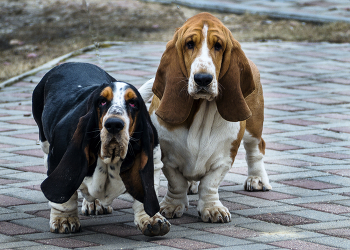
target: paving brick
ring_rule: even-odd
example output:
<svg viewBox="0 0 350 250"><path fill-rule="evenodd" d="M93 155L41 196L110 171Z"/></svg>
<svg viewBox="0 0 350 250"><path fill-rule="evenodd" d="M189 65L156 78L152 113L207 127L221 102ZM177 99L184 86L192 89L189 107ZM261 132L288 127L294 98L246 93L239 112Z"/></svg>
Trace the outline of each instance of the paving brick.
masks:
<svg viewBox="0 0 350 250"><path fill-rule="evenodd" d="M0 178L0 185L4 185L14 183L18 183L23 181L18 180L6 179Z"/></svg>
<svg viewBox="0 0 350 250"><path fill-rule="evenodd" d="M19 134L11 135L12 137L21 138L32 140L36 140L35 141L39 139L39 135L37 134L31 133L29 134Z"/></svg>
<svg viewBox="0 0 350 250"><path fill-rule="evenodd" d="M0 232L1 234L10 235L17 235L34 233L38 232L37 230L30 228L14 224L15 223L7 222L0 222Z"/></svg>
<svg viewBox="0 0 350 250"><path fill-rule="evenodd" d="M251 196L268 200L275 200L288 199L297 198L294 196L290 195L276 192L272 191L264 192L252 192L246 191L240 190L242 191L234 191L237 193L244 195Z"/></svg>
<svg viewBox="0 0 350 250"><path fill-rule="evenodd" d="M132 208L133 203L119 199L114 199L111 205L112 206L114 210L129 208Z"/></svg>
<svg viewBox="0 0 350 250"><path fill-rule="evenodd" d="M297 149L301 149L301 147L290 145L280 143L272 142L268 142L270 143L266 143L266 148L269 149L280 151L293 150Z"/></svg>
<svg viewBox="0 0 350 250"><path fill-rule="evenodd" d="M340 140L333 138L316 135L310 134L309 135L305 135L293 136L291 138L300 140L312 142L317 143L324 143L339 142Z"/></svg>
<svg viewBox="0 0 350 250"><path fill-rule="evenodd" d="M253 215L248 217L259 220L261 220L266 222L278 224L286 226L291 226L308 224L317 222L318 221L302 217L283 213L268 213L270 214Z"/></svg>
<svg viewBox="0 0 350 250"><path fill-rule="evenodd" d="M338 188L340 186L327 183L325 183L317 181L305 179L301 179L297 180L291 180L281 181L279 182L288 185L295 186L308 189L317 190L334 188Z"/></svg>
<svg viewBox="0 0 350 250"><path fill-rule="evenodd" d="M220 246L212 244L192 240L180 238L175 238L173 239L169 239L152 241L150 242L155 243L161 245L173 247L183 249L193 250L197 249L201 249L216 248Z"/></svg>
<svg viewBox="0 0 350 250"><path fill-rule="evenodd" d="M40 149L32 149L30 150L24 150L16 151L12 152L20 155L25 155L37 157L42 158L44 157L44 154L42 150Z"/></svg>
<svg viewBox="0 0 350 250"><path fill-rule="evenodd" d="M345 154L330 152L320 152L316 153L313 153L307 154L313 156L328 158L333 159L340 159L338 160L346 159L350 159L350 154Z"/></svg>
<svg viewBox="0 0 350 250"><path fill-rule="evenodd" d="M47 169L43 166L45 165L38 165L34 166L30 166L22 167L18 168L19 170L29 172L41 173L45 174L47 173Z"/></svg>
<svg viewBox="0 0 350 250"><path fill-rule="evenodd" d="M118 225L109 225L91 226L85 229L90 230L91 230L96 232L109 234L114 235L121 237L125 237L137 235L141 235L143 233L135 227L131 227L126 225L120 224Z"/></svg>
<svg viewBox="0 0 350 250"><path fill-rule="evenodd" d="M329 203L323 202L317 202L317 203L299 204L297 205L299 206L312 209L329 213L336 214L350 213L350 207L343 206Z"/></svg>
<svg viewBox="0 0 350 250"><path fill-rule="evenodd" d="M231 237L243 239L253 237L259 236L262 233L247 229L234 226L221 226L223 227L208 228L204 229L205 231L217 234L229 236Z"/></svg>
<svg viewBox="0 0 350 250"><path fill-rule="evenodd" d="M331 131L332 131L344 133L350 133L350 128L348 127L333 127L328 129Z"/></svg>
<svg viewBox="0 0 350 250"><path fill-rule="evenodd" d="M272 109L280 110L285 111L293 112L302 111L311 110L307 108L305 108L289 105L285 105L281 104L283 105L265 105L265 108Z"/></svg>
<svg viewBox="0 0 350 250"><path fill-rule="evenodd" d="M55 246L67 248L77 248L94 246L98 246L98 244L96 244L89 242L74 239L66 238L58 238L54 239L50 239L40 240L36 240L35 242L53 246Z"/></svg>
<svg viewBox="0 0 350 250"><path fill-rule="evenodd" d="M320 230L317 232L321 233L337 237L340 237L350 239L350 228L339 228L335 229L330 229L324 230Z"/></svg>
<svg viewBox="0 0 350 250"><path fill-rule="evenodd" d="M308 120L298 119L289 119L285 120L279 121L284 124L289 124L303 126L309 126L314 125L325 124L322 122L312 121Z"/></svg>
<svg viewBox="0 0 350 250"><path fill-rule="evenodd" d="M28 204L34 203L32 202L27 200L21 199L0 194L0 207L6 207L19 205Z"/></svg>
<svg viewBox="0 0 350 250"><path fill-rule="evenodd" d="M282 241L271 243L269 244L276 246L289 249L308 249L313 250L311 249L318 250L335 250L338 248L335 248L327 246L309 242L304 241L300 240L291 240L289 241Z"/></svg>
<svg viewBox="0 0 350 250"><path fill-rule="evenodd" d="M269 159L264 161L267 163L279 164L283 165L295 167L304 167L311 166L320 165L320 164L313 162L309 162L293 159Z"/></svg>

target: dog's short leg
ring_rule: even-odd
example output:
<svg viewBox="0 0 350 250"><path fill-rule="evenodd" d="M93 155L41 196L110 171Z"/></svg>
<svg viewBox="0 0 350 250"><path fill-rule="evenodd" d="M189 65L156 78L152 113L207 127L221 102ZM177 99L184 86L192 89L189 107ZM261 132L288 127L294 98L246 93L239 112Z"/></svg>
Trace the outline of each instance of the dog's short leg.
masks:
<svg viewBox="0 0 350 250"><path fill-rule="evenodd" d="M84 198L83 202L82 203L82 209L81 207L82 214L87 216L90 215L97 215L110 214L113 212L113 208L110 206L103 205L99 199L95 199L94 201L90 202Z"/></svg>
<svg viewBox="0 0 350 250"><path fill-rule="evenodd" d="M160 213L156 213L152 218L144 211L144 207L142 203L136 200L135 200L133 205L134 213L134 222L139 229L141 230L144 235L149 236L160 236L164 235L168 233L170 229L170 224ZM154 187L157 195L158 195L158 191L160 180L160 175L163 164L161 160L161 152L159 144L158 146L154 148Z"/></svg>
<svg viewBox="0 0 350 250"><path fill-rule="evenodd" d="M44 165L46 168L47 169L48 169L48 165L47 161L49 152L49 149L50 145L48 141L41 142L40 140L40 142L41 148L44 153Z"/></svg>
<svg viewBox="0 0 350 250"><path fill-rule="evenodd" d="M263 159L263 155L265 151L265 143L262 138L258 139L252 136L246 131L243 138L244 145L246 152L246 159L248 166L248 177L244 185L244 189L250 191L267 191L272 189L271 185L269 184L269 180L264 165Z"/></svg>
<svg viewBox="0 0 350 250"><path fill-rule="evenodd" d="M81 231L81 227L80 222L78 216L78 203L77 201L78 197L77 190L70 199L65 203L61 204L50 202L48 203L51 207L50 220L50 231L54 233L72 233Z"/></svg>
<svg viewBox="0 0 350 250"><path fill-rule="evenodd" d="M226 223L231 221L231 215L228 209L224 206L222 204L219 199L218 188L225 175L229 169L229 164L227 164L227 167L221 165L217 167L212 167L210 171L206 173L206 174L201 180L198 188L199 198L197 209L198 212L204 222L219 222Z"/></svg>
<svg viewBox="0 0 350 250"><path fill-rule="evenodd" d="M144 235L149 236L161 236L167 234L169 231L171 226L167 219L162 216L159 212L157 213L152 217L151 217L144 211L144 207L142 203L136 200L135 200L133 205L134 213L134 222Z"/></svg>
<svg viewBox="0 0 350 250"><path fill-rule="evenodd" d="M187 194L196 194L198 193L198 189L199 181L190 181L188 182L189 186L188 189Z"/></svg>
<svg viewBox="0 0 350 250"><path fill-rule="evenodd" d="M166 168L167 167L163 168L163 172L167 178L168 182L168 188L167 193L163 199L160 204L160 210L161 214L167 218L171 218L182 217L183 213L188 207L188 200L187 195L188 181L184 177L179 171L178 169L174 169L170 167Z"/></svg>

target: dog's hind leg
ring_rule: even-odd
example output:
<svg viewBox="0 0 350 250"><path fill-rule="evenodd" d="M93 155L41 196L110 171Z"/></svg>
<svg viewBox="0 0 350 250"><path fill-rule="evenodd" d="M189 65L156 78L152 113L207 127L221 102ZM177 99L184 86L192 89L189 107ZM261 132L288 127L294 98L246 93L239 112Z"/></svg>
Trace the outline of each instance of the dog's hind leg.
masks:
<svg viewBox="0 0 350 250"><path fill-rule="evenodd" d="M78 203L77 201L78 197L77 190L70 199L66 202L62 204L55 203L49 202L51 208L50 219L50 231L54 233L72 233L81 231L81 226L80 221L78 217Z"/></svg>
<svg viewBox="0 0 350 250"><path fill-rule="evenodd" d="M245 182L244 189L250 191L267 191L273 189L269 183L269 179L264 166L263 157L265 149L265 143L262 138L258 139L253 137L246 131L243 138L244 142L244 146L246 151L246 160L248 167L248 177Z"/></svg>

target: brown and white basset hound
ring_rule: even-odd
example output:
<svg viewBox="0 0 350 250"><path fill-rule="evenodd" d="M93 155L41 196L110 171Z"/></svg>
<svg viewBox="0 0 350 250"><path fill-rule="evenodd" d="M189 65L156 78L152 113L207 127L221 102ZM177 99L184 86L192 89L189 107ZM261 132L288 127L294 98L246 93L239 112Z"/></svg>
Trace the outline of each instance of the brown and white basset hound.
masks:
<svg viewBox="0 0 350 250"><path fill-rule="evenodd" d="M198 190L199 198L197 209L203 221L220 222L229 222L231 218L230 211L219 201L218 188L233 163L242 139L243 139L248 167L248 177L245 182L244 189L250 191L266 191L271 189L268 177L263 164L263 156L265 152L265 143L262 137L264 114L264 101L259 72L254 63L247 58L242 50L240 45L233 37L230 31L215 17L208 13L201 13L187 20L182 27L177 30L172 40L167 43L165 51L161 59L154 82L150 81L142 86L139 91L144 98L152 97L152 90L154 94L149 111L152 121L158 132L161 149L161 159L164 165L163 171L168 181L168 188L167 193L160 204L160 211L166 218L180 217L188 206L187 192L189 187L189 183L199 182ZM196 192L196 186L190 188Z"/></svg>
<svg viewBox="0 0 350 250"><path fill-rule="evenodd" d="M151 121L144 102L137 89L130 84L116 80L97 66L85 63L65 63L54 68L47 73L36 87L33 93L32 105L34 118L39 128L39 137L42 149L45 154L45 164L48 169L48 177L43 181L41 188L51 207L50 222L50 231L58 233L68 233L81 231L81 226L78 216L78 188L83 195L82 210L83 215L95 215L112 213L111 203L117 197L127 191L135 200L133 205L134 213L134 222L143 233L148 236L165 235L170 229L170 224L159 212L159 206L154 186L154 178L159 179L161 164L154 164L153 159L160 153L157 133Z"/></svg>

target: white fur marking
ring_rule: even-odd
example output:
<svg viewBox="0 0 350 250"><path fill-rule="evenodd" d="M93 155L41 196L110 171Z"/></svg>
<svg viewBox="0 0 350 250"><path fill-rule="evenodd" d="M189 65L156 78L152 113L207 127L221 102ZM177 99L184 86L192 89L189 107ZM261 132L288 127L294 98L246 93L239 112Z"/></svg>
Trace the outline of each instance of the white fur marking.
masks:
<svg viewBox="0 0 350 250"><path fill-rule="evenodd" d="M188 90L189 94L196 99L203 98L209 101L213 100L217 95L218 91L215 66L211 57L209 53L210 50L208 46L208 25L204 24L202 31L204 38L202 42L202 46L198 56L193 62L191 66L191 70L189 79ZM194 75L198 73L203 73L212 74L213 78L212 82L208 86L209 90L208 94L196 94L197 85L194 80Z"/></svg>

